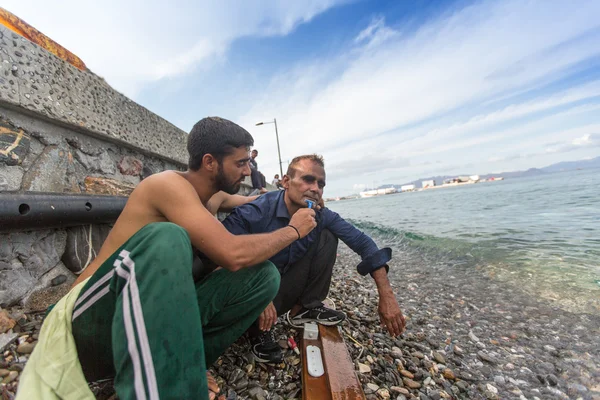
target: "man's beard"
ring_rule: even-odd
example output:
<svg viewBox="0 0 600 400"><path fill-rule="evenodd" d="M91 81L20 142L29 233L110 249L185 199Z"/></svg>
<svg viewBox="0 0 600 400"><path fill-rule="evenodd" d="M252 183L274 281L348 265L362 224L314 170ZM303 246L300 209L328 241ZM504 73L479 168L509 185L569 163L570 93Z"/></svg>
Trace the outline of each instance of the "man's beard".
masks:
<svg viewBox="0 0 600 400"><path fill-rule="evenodd" d="M219 168L219 171L215 179L216 186L218 190L225 192L229 194L236 194L239 190L242 182L237 181L233 182L229 181L223 172L223 168Z"/></svg>

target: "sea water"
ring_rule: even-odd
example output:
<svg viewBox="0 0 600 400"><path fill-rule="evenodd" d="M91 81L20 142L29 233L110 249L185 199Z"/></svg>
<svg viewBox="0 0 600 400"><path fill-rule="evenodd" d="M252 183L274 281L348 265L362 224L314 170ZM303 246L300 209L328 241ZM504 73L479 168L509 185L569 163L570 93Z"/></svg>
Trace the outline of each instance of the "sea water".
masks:
<svg viewBox="0 0 600 400"><path fill-rule="evenodd" d="M507 284L516 285L532 295L553 302L558 306L571 311L600 314L600 168L544 174L537 176L388 195L370 198L328 202L327 206L373 237L380 246L391 246L395 251L394 262L401 268L406 265L434 268L440 273L448 273L457 268L484 274Z"/></svg>

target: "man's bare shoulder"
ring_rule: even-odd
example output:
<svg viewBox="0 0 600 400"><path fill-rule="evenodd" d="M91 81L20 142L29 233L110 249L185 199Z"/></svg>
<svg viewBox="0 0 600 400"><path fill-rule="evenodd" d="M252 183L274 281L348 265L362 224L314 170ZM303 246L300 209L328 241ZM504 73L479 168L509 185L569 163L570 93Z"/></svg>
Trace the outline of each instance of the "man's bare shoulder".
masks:
<svg viewBox="0 0 600 400"><path fill-rule="evenodd" d="M147 192L149 191L156 192L155 194L158 195L165 192L166 189L173 190L177 190L178 192L191 193L195 194L196 193L192 185L180 171L169 170L154 174L140 182L136 190Z"/></svg>

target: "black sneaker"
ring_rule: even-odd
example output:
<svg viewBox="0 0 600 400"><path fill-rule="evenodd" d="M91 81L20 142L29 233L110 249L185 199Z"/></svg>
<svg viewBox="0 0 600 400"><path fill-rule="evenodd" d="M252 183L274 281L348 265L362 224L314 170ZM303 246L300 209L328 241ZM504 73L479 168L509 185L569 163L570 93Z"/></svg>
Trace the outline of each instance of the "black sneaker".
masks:
<svg viewBox="0 0 600 400"><path fill-rule="evenodd" d="M257 362L274 363L279 363L283 361L283 354L281 348L275 340L274 334L272 330L269 331L261 332L256 336L251 336L250 340L252 352Z"/></svg>
<svg viewBox="0 0 600 400"><path fill-rule="evenodd" d="M291 318L291 323L297 325L309 322L316 322L320 324L329 326L338 325L346 319L346 314L343 312L335 310L323 306L319 306L311 309L302 308L297 315Z"/></svg>

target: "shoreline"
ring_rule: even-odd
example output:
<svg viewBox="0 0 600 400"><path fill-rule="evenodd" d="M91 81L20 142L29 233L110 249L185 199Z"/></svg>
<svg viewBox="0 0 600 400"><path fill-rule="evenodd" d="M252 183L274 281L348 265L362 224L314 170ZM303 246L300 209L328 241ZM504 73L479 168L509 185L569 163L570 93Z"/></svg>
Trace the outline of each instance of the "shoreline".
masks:
<svg viewBox="0 0 600 400"><path fill-rule="evenodd" d="M407 322L407 330L401 337L391 338L378 323L376 287L370 277L361 277L354 269L360 258L341 243L330 294L339 309L348 313L348 320L342 324L342 333L368 399L506 399L600 399L600 316L567 312L474 270L433 267L411 267L402 262L402 254L397 254L390 265L390 279ZM300 357L288 348L284 339L292 333L298 339L301 330L290 327L280 319L274 332L285 350L285 363L274 365L256 363L252 358L245 338L240 338L211 368L226 399L276 399L301 398ZM0 370L7 370L14 380L0 389L15 394L19 374L26 362L29 353L21 353L15 342L2 352ZM43 314L29 314L18 321L20 334L21 350L28 351L36 339ZM111 381L95 383L92 388L99 399L115 399ZM9 313L22 313L16 306Z"/></svg>

